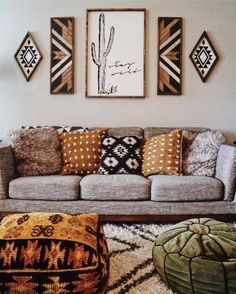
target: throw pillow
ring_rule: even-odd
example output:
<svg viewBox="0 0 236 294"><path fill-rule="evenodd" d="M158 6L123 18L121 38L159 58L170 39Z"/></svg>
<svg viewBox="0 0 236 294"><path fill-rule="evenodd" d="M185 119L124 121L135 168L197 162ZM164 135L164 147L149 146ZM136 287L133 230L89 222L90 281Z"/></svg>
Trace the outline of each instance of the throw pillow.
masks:
<svg viewBox="0 0 236 294"><path fill-rule="evenodd" d="M84 175L88 174L97 173L99 167L101 152L101 144L102 136L106 134L106 130L95 130L84 132L76 132L76 131L65 133L67 132L61 133L60 137L62 149L63 164L62 173L64 175L73 174Z"/></svg>
<svg viewBox="0 0 236 294"><path fill-rule="evenodd" d="M182 136L182 130L175 130L167 134L164 134L148 138L145 142L143 149L143 157L142 172L144 176L147 176L155 174L159 174L178 175L181 173L181 158Z"/></svg>
<svg viewBox="0 0 236 294"><path fill-rule="evenodd" d="M41 129L21 130L15 135L13 142L13 149L16 161L16 167L17 171L20 176L35 176L55 174L60 172L62 165L60 143L56 129L50 128L46 129L42 128Z"/></svg>
<svg viewBox="0 0 236 294"><path fill-rule="evenodd" d="M103 137L102 144L102 152L100 165L98 173L101 174L139 174L141 171L141 153L140 149L141 147L142 139L135 136L127 136L119 137L111 136Z"/></svg>
<svg viewBox="0 0 236 294"><path fill-rule="evenodd" d="M216 163L218 152L220 145L224 143L226 140L225 136L221 133L216 131L208 131L201 133L197 134L195 138L186 151L185 150L183 161L183 171L184 175L210 176L214 176L215 174Z"/></svg>
<svg viewBox="0 0 236 294"><path fill-rule="evenodd" d="M89 130L86 128L84 128L80 126L23 126L20 128L25 129L32 129L45 128L49 128L51 127L57 130L58 134L60 134L64 132L79 131L81 132Z"/></svg>

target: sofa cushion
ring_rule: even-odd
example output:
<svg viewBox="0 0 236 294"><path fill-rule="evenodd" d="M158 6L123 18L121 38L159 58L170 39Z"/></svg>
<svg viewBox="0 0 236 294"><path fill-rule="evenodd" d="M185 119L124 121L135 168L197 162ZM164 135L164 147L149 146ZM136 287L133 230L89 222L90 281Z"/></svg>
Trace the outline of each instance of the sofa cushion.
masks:
<svg viewBox="0 0 236 294"><path fill-rule="evenodd" d="M64 132L78 131L81 132L88 131L88 129L86 128L84 128L80 126L22 126L22 129L32 129L45 128L49 128L51 127L57 130L58 134L60 134Z"/></svg>
<svg viewBox="0 0 236 294"><path fill-rule="evenodd" d="M53 175L51 176L45 176L23 177L17 178L11 181L9 187L9 198L20 199L43 200L75 200L79 198L79 185L81 177L72 175L68 176Z"/></svg>
<svg viewBox="0 0 236 294"><path fill-rule="evenodd" d="M97 173L99 167L101 151L101 146L102 136L106 134L106 130L103 129L84 132L71 132L65 133L65 132L60 135L62 150L63 163L62 174L65 175L75 174L82 175Z"/></svg>
<svg viewBox="0 0 236 294"><path fill-rule="evenodd" d="M166 134L174 130L174 129L185 130L187 131L199 133L204 132L209 130L209 128L190 127L178 127L174 128L168 127L148 127L144 128L144 137L147 138L154 136L160 135L162 134Z"/></svg>
<svg viewBox="0 0 236 294"><path fill-rule="evenodd" d="M186 175L209 176L214 176L215 174L216 163L218 152L220 145L226 141L225 137L222 133L215 131L206 131L208 132L199 133L195 138L190 146L185 150L183 158L183 173Z"/></svg>
<svg viewBox="0 0 236 294"><path fill-rule="evenodd" d="M151 200L154 201L199 201L220 200L223 198L223 194L224 188L222 182L214 178L201 176L181 176L177 177L165 175L154 175L149 177L151 181Z"/></svg>
<svg viewBox="0 0 236 294"><path fill-rule="evenodd" d="M100 174L141 174L141 147L142 139L135 136L125 136L121 137L109 136L104 136L102 140L102 146L101 159L100 166L98 172Z"/></svg>
<svg viewBox="0 0 236 294"><path fill-rule="evenodd" d="M56 130L52 128L44 129L45 128L37 129L23 129L16 133L15 137L13 140L13 149L16 161L16 167L17 171L20 176L40 176L45 175L58 174L62 167L61 153L60 142L58 138L58 134Z"/></svg>
<svg viewBox="0 0 236 294"><path fill-rule="evenodd" d="M90 175L86 176L82 179L80 183L81 195L81 199L90 200L145 200L150 198L150 180L138 175L123 175Z"/></svg>
<svg viewBox="0 0 236 294"><path fill-rule="evenodd" d="M143 157L142 172L144 176L147 176L157 174L168 174L179 175L181 171L181 159L182 137L182 130L175 130L167 134L156 136L146 139L143 149Z"/></svg>
<svg viewBox="0 0 236 294"><path fill-rule="evenodd" d="M143 137L143 129L138 127L119 127L117 128L110 128L108 131L108 135L111 136L132 136Z"/></svg>

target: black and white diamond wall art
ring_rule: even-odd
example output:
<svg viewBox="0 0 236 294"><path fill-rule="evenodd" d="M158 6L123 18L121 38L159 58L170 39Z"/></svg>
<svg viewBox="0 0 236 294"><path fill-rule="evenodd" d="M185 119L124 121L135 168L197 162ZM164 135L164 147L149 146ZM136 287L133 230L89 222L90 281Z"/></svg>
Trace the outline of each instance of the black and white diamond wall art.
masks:
<svg viewBox="0 0 236 294"><path fill-rule="evenodd" d="M29 81L32 75L40 62L42 58L42 55L33 38L29 31L27 33L19 47L14 56L27 81Z"/></svg>
<svg viewBox="0 0 236 294"><path fill-rule="evenodd" d="M204 31L194 48L190 54L190 58L200 77L203 82L205 82L206 81L217 62L219 58L217 53L206 31Z"/></svg>

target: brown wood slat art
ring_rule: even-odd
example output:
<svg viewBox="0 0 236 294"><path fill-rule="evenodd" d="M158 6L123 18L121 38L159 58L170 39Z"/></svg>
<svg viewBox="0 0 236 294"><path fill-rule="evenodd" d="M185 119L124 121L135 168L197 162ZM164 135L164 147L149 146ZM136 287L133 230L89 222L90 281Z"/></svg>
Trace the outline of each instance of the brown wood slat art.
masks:
<svg viewBox="0 0 236 294"><path fill-rule="evenodd" d="M51 94L74 94L74 17L61 17L59 18L51 18L51 66L50 71L51 77L50 90Z"/></svg>
<svg viewBox="0 0 236 294"><path fill-rule="evenodd" d="M178 17L177 18L169 17L158 17L158 31L159 35L158 40L159 40L158 47L158 95L181 95L182 91L182 18Z"/></svg>

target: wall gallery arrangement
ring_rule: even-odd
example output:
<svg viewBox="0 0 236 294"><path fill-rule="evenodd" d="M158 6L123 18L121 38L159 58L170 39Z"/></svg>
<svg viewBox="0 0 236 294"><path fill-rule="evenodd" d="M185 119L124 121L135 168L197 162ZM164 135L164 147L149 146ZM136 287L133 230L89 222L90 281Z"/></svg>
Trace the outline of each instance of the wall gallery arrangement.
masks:
<svg viewBox="0 0 236 294"><path fill-rule="evenodd" d="M182 18L178 17L158 17L158 29L159 35L158 50L158 95L181 95L182 91Z"/></svg>
<svg viewBox="0 0 236 294"><path fill-rule="evenodd" d="M50 90L51 94L74 94L74 17L59 17L57 18L51 18L51 64L50 71L51 77Z"/></svg>
<svg viewBox="0 0 236 294"><path fill-rule="evenodd" d="M145 97L145 9L99 9L97 10L87 10L87 41L86 79L86 97Z"/></svg>
<svg viewBox="0 0 236 294"><path fill-rule="evenodd" d="M27 32L27 33L16 52L14 56L19 66L27 81L29 81L35 70L40 62L42 58L42 56L39 49L36 44L30 32Z"/></svg>
<svg viewBox="0 0 236 294"><path fill-rule="evenodd" d="M86 18L86 74L85 97L92 98L144 98L146 90L146 67L145 63L146 41L146 9L126 9L87 9ZM182 95L182 45L183 23L182 17L158 17L158 34L157 95ZM50 43L51 47L50 64L50 94L74 94L74 17L52 17L50 24ZM219 57L207 33L204 31L189 56L202 81L206 81L218 61ZM27 81L28 82L41 60L42 56L31 34L28 32L21 43L14 56Z"/></svg>

